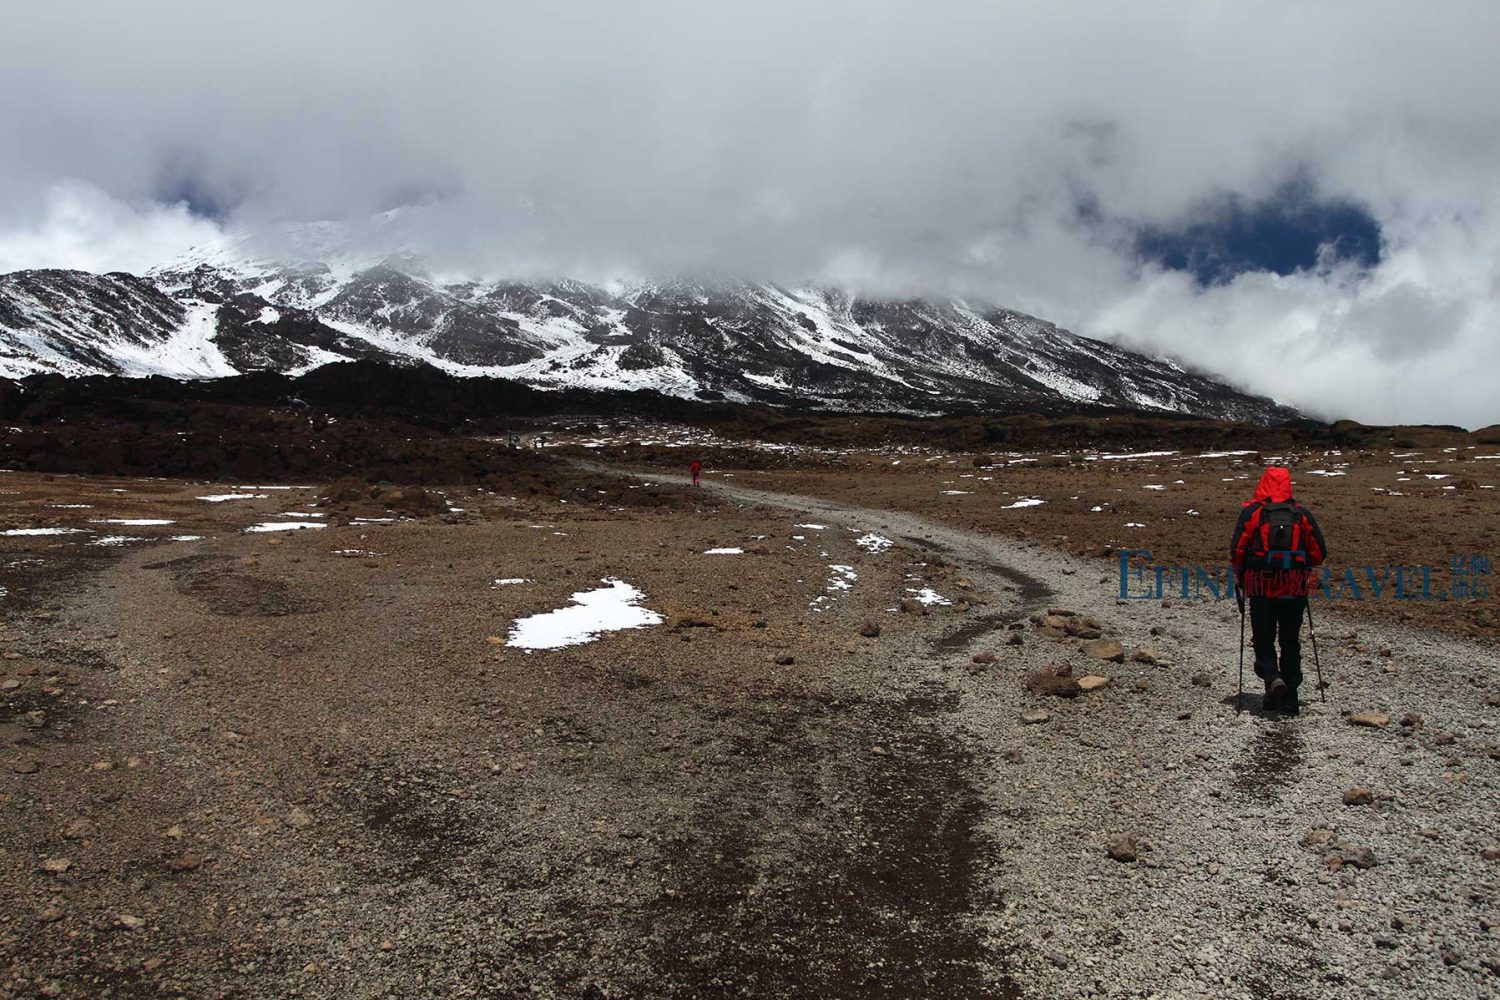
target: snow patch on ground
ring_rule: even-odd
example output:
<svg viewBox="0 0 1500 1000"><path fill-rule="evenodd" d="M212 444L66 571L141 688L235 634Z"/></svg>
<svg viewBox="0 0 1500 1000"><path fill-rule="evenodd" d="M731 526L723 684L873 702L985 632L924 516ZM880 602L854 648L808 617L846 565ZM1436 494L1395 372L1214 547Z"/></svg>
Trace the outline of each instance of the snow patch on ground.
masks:
<svg viewBox="0 0 1500 1000"><path fill-rule="evenodd" d="M322 523L307 522L266 522L245 528L245 533L265 533L291 531L306 529L321 529L328 526Z"/></svg>
<svg viewBox="0 0 1500 1000"><path fill-rule="evenodd" d="M702 554L709 555L740 555L744 554L743 548L737 547L719 547L707 550Z"/></svg>
<svg viewBox="0 0 1500 1000"><path fill-rule="evenodd" d="M561 648L595 641L604 633L628 629L638 629L662 623L662 614L640 606L646 596L640 590L616 578L604 578L602 588L574 593L570 606L515 620L510 630L506 645L527 650Z"/></svg>
<svg viewBox="0 0 1500 1000"><path fill-rule="evenodd" d="M854 544L868 551L872 554L879 554L893 547L894 541L872 533L868 533L855 540Z"/></svg>
<svg viewBox="0 0 1500 1000"><path fill-rule="evenodd" d="M951 606L952 602L929 587L923 588L906 588L908 593L913 594L915 599L920 603L927 606Z"/></svg>
<svg viewBox="0 0 1500 1000"><path fill-rule="evenodd" d="M87 533L87 529L67 528L53 528L23 528L0 531L0 536L13 537L47 536L77 533Z"/></svg>
<svg viewBox="0 0 1500 1000"><path fill-rule="evenodd" d="M999 509L1014 509L1038 506L1047 502L1039 498L1022 498L1010 504L1004 505Z"/></svg>

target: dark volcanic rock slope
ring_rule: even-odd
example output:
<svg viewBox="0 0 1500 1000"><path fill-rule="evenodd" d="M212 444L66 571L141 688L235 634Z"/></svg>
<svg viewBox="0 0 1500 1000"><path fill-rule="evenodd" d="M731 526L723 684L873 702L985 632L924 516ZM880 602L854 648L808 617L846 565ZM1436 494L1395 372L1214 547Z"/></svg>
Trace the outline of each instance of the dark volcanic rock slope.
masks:
<svg viewBox="0 0 1500 1000"><path fill-rule="evenodd" d="M813 404L830 408L932 412L979 408L1110 406L1266 422L1290 418L1292 411L1173 365L1074 334L1019 312L956 301L863 299L825 288L790 289L768 284L647 284L607 288L575 282L445 282L433 278L410 258L397 257L363 266L273 263L207 255L138 276L60 271L26 271L0 276L0 375L40 372L211 377L260 370L299 373L332 361L359 358L428 363L455 374L502 377L541 386L655 390L690 398Z"/></svg>

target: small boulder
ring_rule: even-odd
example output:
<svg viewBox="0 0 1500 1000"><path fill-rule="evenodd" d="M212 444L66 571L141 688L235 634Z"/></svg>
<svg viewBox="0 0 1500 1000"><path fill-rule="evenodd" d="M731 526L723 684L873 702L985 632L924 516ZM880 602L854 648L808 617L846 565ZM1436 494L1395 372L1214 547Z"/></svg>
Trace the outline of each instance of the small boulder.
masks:
<svg viewBox="0 0 1500 1000"><path fill-rule="evenodd" d="M1389 725L1390 719L1387 714L1375 711L1366 711L1355 713L1350 715L1347 720L1350 725L1362 727L1381 728Z"/></svg>
<svg viewBox="0 0 1500 1000"><path fill-rule="evenodd" d="M1333 842L1335 831L1325 827L1313 827L1300 839L1301 846L1309 850L1320 852Z"/></svg>
<svg viewBox="0 0 1500 1000"><path fill-rule="evenodd" d="M1361 786L1355 786L1345 791L1342 798L1343 804L1349 806L1370 805L1374 803L1374 795L1371 789Z"/></svg>
<svg viewBox="0 0 1500 1000"><path fill-rule="evenodd" d="M861 636L868 638L874 638L881 636L881 629L878 624L869 620L865 620L859 627L858 631Z"/></svg>
<svg viewBox="0 0 1500 1000"><path fill-rule="evenodd" d="M1115 833L1108 836L1105 847L1107 856L1113 860L1124 863L1136 862L1143 847L1134 835L1123 833Z"/></svg>
<svg viewBox="0 0 1500 1000"><path fill-rule="evenodd" d="M1085 692L1096 690L1110 684L1110 678L1102 675L1091 675L1093 674L1079 678L1077 682L1080 689Z"/></svg>
<svg viewBox="0 0 1500 1000"><path fill-rule="evenodd" d="M1098 639L1093 641L1082 644L1081 649L1087 655L1100 660L1110 662L1123 662L1125 653L1119 640L1109 639Z"/></svg>
<svg viewBox="0 0 1500 1000"><path fill-rule="evenodd" d="M1044 710L1038 709L1031 709L1021 712L1021 721L1027 725L1034 725L1044 723L1050 720L1052 717L1050 713Z"/></svg>
<svg viewBox="0 0 1500 1000"><path fill-rule="evenodd" d="M1035 694L1066 698L1074 698L1082 692L1078 680L1070 676L1070 671L1054 666L1035 671L1027 679L1025 688Z"/></svg>
<svg viewBox="0 0 1500 1000"><path fill-rule="evenodd" d="M1068 634L1076 638L1088 640L1098 640L1102 635L1102 628L1090 620L1076 617L1066 619L1065 628Z"/></svg>
<svg viewBox="0 0 1500 1000"><path fill-rule="evenodd" d="M975 664L992 664L997 661L997 657L995 653L986 651L972 655L971 662Z"/></svg>

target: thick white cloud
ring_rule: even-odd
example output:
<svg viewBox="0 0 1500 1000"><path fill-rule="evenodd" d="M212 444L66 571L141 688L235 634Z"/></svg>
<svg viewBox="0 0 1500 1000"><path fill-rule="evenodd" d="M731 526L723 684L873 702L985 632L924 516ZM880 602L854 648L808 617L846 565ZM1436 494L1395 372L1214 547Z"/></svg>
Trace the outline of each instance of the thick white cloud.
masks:
<svg viewBox="0 0 1500 1000"><path fill-rule="evenodd" d="M266 0L252 5L146 2L106 5L53 0L8 12L0 50L0 266L138 267L166 244L202 239L177 199L218 206L232 228L259 228L274 221L356 217L423 198L416 238L447 267L531 274L710 272L784 280L825 279L886 292L957 292L1026 309L1084 332L1158 349L1324 415L1493 423L1500 262L1500 3L1472 0L1424 6L1402 2L997 3L992 0L766 2L510 2L490 5ZM1263 197L1294 175L1311 178L1323 195L1361 202L1381 224L1388 256L1371 275L1331 268L1285 278L1253 273L1207 291L1136 258L1131 227L1178 224L1210 197Z"/></svg>
<svg viewBox="0 0 1500 1000"><path fill-rule="evenodd" d="M220 226L193 215L184 204L163 205L149 200L127 205L92 186L76 182L59 182L40 193L34 218L14 220L10 229L0 233L0 273L31 268L70 268L100 272L112 270L139 272L178 255L187 248L220 236Z"/></svg>

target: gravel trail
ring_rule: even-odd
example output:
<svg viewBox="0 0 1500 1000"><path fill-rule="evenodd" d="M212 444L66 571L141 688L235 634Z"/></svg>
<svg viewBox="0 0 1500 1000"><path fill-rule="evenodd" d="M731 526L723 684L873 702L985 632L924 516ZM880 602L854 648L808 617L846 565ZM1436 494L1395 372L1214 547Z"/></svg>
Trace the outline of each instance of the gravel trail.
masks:
<svg viewBox="0 0 1500 1000"><path fill-rule="evenodd" d="M973 827L986 859L974 875L985 883L971 897L997 901L991 910L975 913L1023 996L1304 997L1500 997L1500 865L1496 825L1500 786L1500 666L1491 650L1407 626L1346 623L1333 608L1314 607L1328 700L1317 702L1309 643L1304 714L1292 720L1262 714L1255 679L1247 665L1246 712L1234 711L1238 614L1232 601L1119 601L1113 562L1074 558L1045 547L950 528L909 515L757 490L716 479L708 486L748 505L769 505L884 532L941 553L982 586L1014 595L1015 604L990 610L930 644L949 687L961 695L944 719L965 746L984 815ZM1101 662L1082 652L1080 641L1026 624L1020 646L1007 645L1005 623L1025 620L1050 605L1093 618L1130 653L1145 647L1158 664ZM1109 685L1070 701L1029 694L1021 680L1043 662L1110 677ZM1105 853L1111 835L1135 838L1137 861L1117 862ZM1353 726L1346 716L1367 711L1386 717L1385 725ZM1369 788L1369 804L1343 804L1346 791ZM1027 725L1020 717L1028 708L1049 712L1048 721ZM971 652L993 652L994 664L966 663Z"/></svg>

